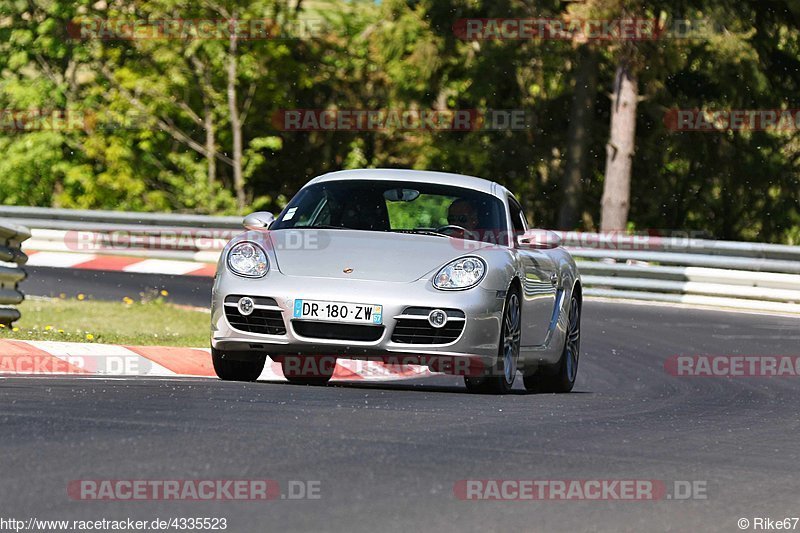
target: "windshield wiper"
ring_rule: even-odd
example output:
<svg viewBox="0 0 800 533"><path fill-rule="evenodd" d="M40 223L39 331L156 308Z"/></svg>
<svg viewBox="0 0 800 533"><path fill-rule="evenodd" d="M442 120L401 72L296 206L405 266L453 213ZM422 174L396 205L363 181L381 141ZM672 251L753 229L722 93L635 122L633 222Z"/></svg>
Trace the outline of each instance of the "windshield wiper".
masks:
<svg viewBox="0 0 800 533"><path fill-rule="evenodd" d="M345 227L341 226L327 225L314 225L312 226L296 226L290 229L330 229L343 230L352 229Z"/></svg>
<svg viewBox="0 0 800 533"><path fill-rule="evenodd" d="M449 238L449 236L443 233L438 232L433 230L419 229L399 229L397 230L390 230L388 231L396 233L415 234L426 235L442 237Z"/></svg>

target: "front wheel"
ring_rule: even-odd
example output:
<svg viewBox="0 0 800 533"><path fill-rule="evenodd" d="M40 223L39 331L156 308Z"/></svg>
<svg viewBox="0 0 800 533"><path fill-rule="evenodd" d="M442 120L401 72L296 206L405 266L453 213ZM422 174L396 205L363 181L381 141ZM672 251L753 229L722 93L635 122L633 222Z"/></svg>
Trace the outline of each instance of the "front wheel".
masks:
<svg viewBox="0 0 800 533"><path fill-rule="evenodd" d="M246 360L238 360L226 358L224 353L212 348L212 361L215 372L220 379L227 381L232 381L251 382L256 381L263 371L267 357L263 355L254 355L252 359Z"/></svg>
<svg viewBox="0 0 800 533"><path fill-rule="evenodd" d="M497 362L484 376L476 377L465 376L465 384L469 392L489 394L504 394L511 391L516 377L521 338L521 309L519 297L516 291L511 291L506 301L503 316Z"/></svg>
<svg viewBox="0 0 800 533"><path fill-rule="evenodd" d="M526 391L541 393L569 393L573 388L576 380L580 350L580 331L581 307L577 298L573 295L570 301L570 306L567 332L560 360L553 368L540 368L535 374L523 376Z"/></svg>

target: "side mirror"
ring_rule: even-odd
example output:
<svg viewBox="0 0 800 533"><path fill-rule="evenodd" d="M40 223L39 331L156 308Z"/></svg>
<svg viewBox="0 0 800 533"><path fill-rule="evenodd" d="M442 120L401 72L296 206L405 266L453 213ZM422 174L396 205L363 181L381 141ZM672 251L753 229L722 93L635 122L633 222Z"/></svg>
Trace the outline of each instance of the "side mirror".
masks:
<svg viewBox="0 0 800 533"><path fill-rule="evenodd" d="M253 230L266 229L275 219L274 214L267 212L255 212L246 216L243 221L243 225L246 229Z"/></svg>
<svg viewBox="0 0 800 533"><path fill-rule="evenodd" d="M524 248L544 250L553 249L562 245L562 240L560 236L553 231L536 229L527 231L526 233L517 237L517 243L520 248Z"/></svg>

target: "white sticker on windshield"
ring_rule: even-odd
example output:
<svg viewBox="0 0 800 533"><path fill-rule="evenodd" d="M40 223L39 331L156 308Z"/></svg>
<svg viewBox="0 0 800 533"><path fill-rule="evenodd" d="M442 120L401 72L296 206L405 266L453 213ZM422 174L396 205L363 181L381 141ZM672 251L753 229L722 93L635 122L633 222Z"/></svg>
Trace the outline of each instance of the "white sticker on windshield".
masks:
<svg viewBox="0 0 800 533"><path fill-rule="evenodd" d="M291 220L294 216L297 210L297 207L292 207L294 208L289 209L284 216L283 219L285 221Z"/></svg>

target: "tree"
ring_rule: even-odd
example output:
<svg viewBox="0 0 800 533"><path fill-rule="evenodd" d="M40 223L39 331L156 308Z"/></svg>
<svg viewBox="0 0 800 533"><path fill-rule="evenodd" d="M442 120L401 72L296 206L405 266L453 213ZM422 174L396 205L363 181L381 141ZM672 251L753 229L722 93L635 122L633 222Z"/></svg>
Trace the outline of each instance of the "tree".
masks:
<svg viewBox="0 0 800 533"><path fill-rule="evenodd" d="M616 69L611 98L611 112L610 135L606 150L606 167L604 184L600 230L604 232L624 230L627 226L630 202L631 177L636 135L637 107L639 97L637 76L629 59L623 57Z"/></svg>
<svg viewBox="0 0 800 533"><path fill-rule="evenodd" d="M579 46L576 59L574 91L567 136L565 168L561 183L562 200L559 212L558 225L559 229L570 230L577 228L581 221L582 194L585 181L588 181L588 155L591 139L591 130L594 120L598 67L598 53L592 44L584 43Z"/></svg>

